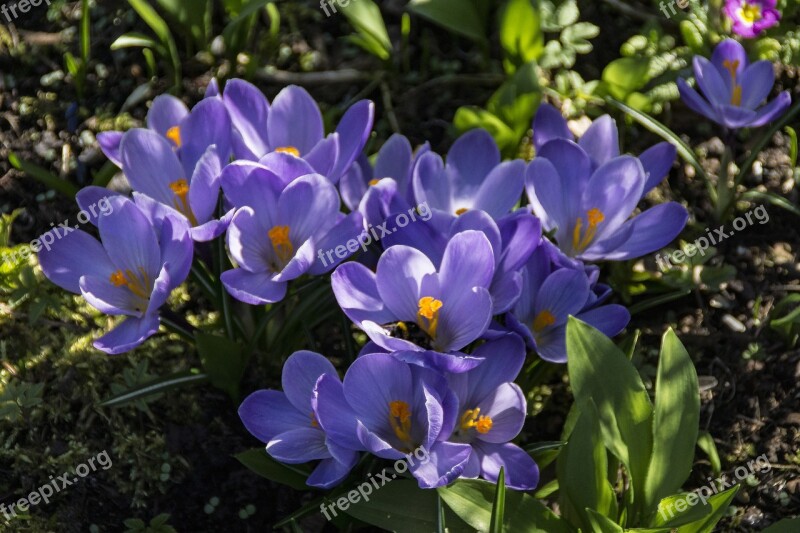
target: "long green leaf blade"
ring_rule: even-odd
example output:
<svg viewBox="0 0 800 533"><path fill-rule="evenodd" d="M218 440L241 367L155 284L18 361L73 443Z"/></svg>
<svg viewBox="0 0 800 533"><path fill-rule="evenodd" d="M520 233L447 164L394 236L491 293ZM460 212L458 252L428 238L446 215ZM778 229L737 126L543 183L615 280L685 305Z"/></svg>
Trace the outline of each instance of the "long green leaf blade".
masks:
<svg viewBox="0 0 800 533"><path fill-rule="evenodd" d="M143 398L152 395L165 392L172 389L185 386L208 382L208 375L191 371L186 371L152 381L141 386L114 396L102 402L100 405L104 407L117 407Z"/></svg>
<svg viewBox="0 0 800 533"><path fill-rule="evenodd" d="M492 509L491 521L489 529L490 533L503 533L503 525L505 509L505 474L504 467L501 467L496 484L496 489L494 503Z"/></svg>

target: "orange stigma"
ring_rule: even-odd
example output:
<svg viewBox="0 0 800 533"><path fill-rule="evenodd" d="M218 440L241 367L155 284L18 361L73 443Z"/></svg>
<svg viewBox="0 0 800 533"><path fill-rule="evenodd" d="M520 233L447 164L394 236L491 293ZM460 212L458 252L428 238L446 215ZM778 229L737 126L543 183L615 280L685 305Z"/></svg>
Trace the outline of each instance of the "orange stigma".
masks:
<svg viewBox="0 0 800 533"><path fill-rule="evenodd" d="M278 259L285 265L291 258L294 254L294 249L289 237L290 231L290 226L276 226L269 230L268 235Z"/></svg>
<svg viewBox="0 0 800 533"><path fill-rule="evenodd" d="M177 148L180 148L182 145L181 131L179 126L175 126L168 129L165 136L175 144Z"/></svg>
<svg viewBox="0 0 800 533"><path fill-rule="evenodd" d="M146 300L149 300L149 279L143 267L139 267L140 275L136 275L130 270L117 270L110 275L109 280L115 287L120 287L125 286L136 296Z"/></svg>
<svg viewBox="0 0 800 533"><path fill-rule="evenodd" d="M556 322L556 318L551 312L547 310L543 310L537 314L533 322L532 326L534 333L539 333L547 327L552 325Z"/></svg>
<svg viewBox="0 0 800 533"><path fill-rule="evenodd" d="M443 305L443 302L430 296L425 296L419 300L418 304L417 323L431 338L435 338L438 325L439 312Z"/></svg>
<svg viewBox="0 0 800 533"><path fill-rule="evenodd" d="M380 180L378 179L373 179L368 182L369 186L374 186L378 184Z"/></svg>
<svg viewBox="0 0 800 533"><path fill-rule="evenodd" d="M468 409L463 414L460 421L460 431L465 432L474 427L476 431L481 434L486 434L492 429L493 421L491 417L484 415L480 415L481 409L476 407L475 409Z"/></svg>
<svg viewBox="0 0 800 533"><path fill-rule="evenodd" d="M587 217L588 225L584 234L581 237L581 231L583 223L582 217L578 217L573 233L573 248L576 252L580 252L586 249L595 237L598 225L604 221L605 217L603 213L598 208L591 208L587 213Z"/></svg>
<svg viewBox="0 0 800 533"><path fill-rule="evenodd" d="M463 207L455 211L456 216L460 216L467 212L470 209Z"/></svg>
<svg viewBox="0 0 800 533"><path fill-rule="evenodd" d="M410 445L411 441L411 412L409 404L403 401L391 401L389 404L389 418L390 424L397 438L405 444Z"/></svg>
<svg viewBox="0 0 800 533"><path fill-rule="evenodd" d="M188 202L189 185L186 179L181 178L170 183L169 187L175 195L176 197L173 201L173 207L187 218L193 227L199 225Z"/></svg>
<svg viewBox="0 0 800 533"><path fill-rule="evenodd" d="M742 86L737 81L737 71L740 64L740 60L723 60L723 66L730 74L733 86L732 89L732 94L730 102L732 105L739 106L741 105L742 97Z"/></svg>
<svg viewBox="0 0 800 533"><path fill-rule="evenodd" d="M275 149L276 152L281 153L286 153L294 156L295 157L300 157L300 151L296 148L291 146L288 146L284 147L279 147Z"/></svg>

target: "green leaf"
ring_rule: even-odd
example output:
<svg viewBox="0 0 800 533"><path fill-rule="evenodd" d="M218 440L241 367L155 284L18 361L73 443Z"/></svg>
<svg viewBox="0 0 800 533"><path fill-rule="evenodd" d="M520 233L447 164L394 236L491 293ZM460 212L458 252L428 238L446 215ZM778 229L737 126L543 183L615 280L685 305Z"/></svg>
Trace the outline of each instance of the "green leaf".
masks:
<svg viewBox="0 0 800 533"><path fill-rule="evenodd" d="M491 519L489 531L491 533L503 533L503 526L505 509L505 476L504 467L501 467L497 479L495 497L492 509Z"/></svg>
<svg viewBox="0 0 800 533"><path fill-rule="evenodd" d="M653 411L648 394L636 369L623 353L602 333L577 319L570 317L567 328L568 373L578 407L584 411L590 404L596 406L602 436L606 446L627 467L634 489L634 500L639 509L643 501L644 487L653 446L652 424L653 420ZM588 504L584 507L598 508Z"/></svg>
<svg viewBox="0 0 800 533"><path fill-rule="evenodd" d="M146 35L138 33L128 33L120 36L110 46L111 50L115 50L132 47L158 48L159 44L152 38Z"/></svg>
<svg viewBox="0 0 800 533"><path fill-rule="evenodd" d="M384 60L389 59L392 49L392 45L380 9L376 3L371 0L353 0L345 7L341 8L343 13L361 36L368 49Z"/></svg>
<svg viewBox="0 0 800 533"><path fill-rule="evenodd" d="M679 25L679 28L684 41L691 49L696 54L703 52L704 46L704 39L702 34L698 27L689 20L682 20Z"/></svg>
<svg viewBox="0 0 800 533"><path fill-rule="evenodd" d="M463 106L457 109L453 122L457 130L461 133L477 128L482 128L487 130L493 137L502 151L512 150L517 148L517 139L514 131L499 118L487 110L474 106Z"/></svg>
<svg viewBox="0 0 800 533"><path fill-rule="evenodd" d="M614 492L607 479L608 463L607 452L602 440L595 405L591 402L580 413L566 445L561 451L557 463L557 473L559 484L559 500L562 516L575 527L591 531L591 521L586 512L587 508L593 509L606 516L616 516L617 506Z"/></svg>
<svg viewBox="0 0 800 533"><path fill-rule="evenodd" d="M210 0L156 0L163 10L179 25L182 30L184 35L191 38L197 46L202 47L205 43L207 33L205 28L207 11L211 6Z"/></svg>
<svg viewBox="0 0 800 533"><path fill-rule="evenodd" d="M705 431L701 431L698 436L697 443L698 447L705 452L709 459L712 469L713 474L718 477L721 472L721 463L715 442L709 432Z"/></svg>
<svg viewBox="0 0 800 533"><path fill-rule="evenodd" d="M579 9L575 0L568 0L561 4L556 11L555 16L558 27L563 28L574 24L578 21L579 15Z"/></svg>
<svg viewBox="0 0 800 533"><path fill-rule="evenodd" d="M655 119L620 102L613 99L606 100L613 106L624 112L644 127L675 146L680 156L689 164L694 168L698 176L704 179L714 198L716 194L702 166L697 159L689 146L684 143L677 135L664 125Z"/></svg>
<svg viewBox="0 0 800 533"><path fill-rule="evenodd" d="M768 527L761 532L763 533L795 533L800 530L800 518L794 518L790 519L784 519Z"/></svg>
<svg viewBox="0 0 800 533"><path fill-rule="evenodd" d="M260 476L270 480L290 487L297 490L307 491L314 489L305 483L310 471L303 466L297 465L287 465L276 461L266 453L265 448L254 448L238 454L234 456L239 462L252 471Z"/></svg>
<svg viewBox="0 0 800 533"><path fill-rule="evenodd" d="M497 488L491 483L481 480L460 479L450 486L437 489L442 499L455 514L470 526L470 531L489 531L492 521L492 508ZM504 511L504 531L519 533L566 533L570 531L567 524L534 498L527 494L506 489ZM452 524L448 521L448 528L452 532Z"/></svg>
<svg viewBox="0 0 800 533"><path fill-rule="evenodd" d="M35 164L22 160L13 152L9 152L8 161L15 168L23 172L32 178L38 181L47 187L73 199L79 190L74 185L67 181L59 178L45 169Z"/></svg>
<svg viewBox="0 0 800 533"><path fill-rule="evenodd" d="M600 28L593 24L586 22L582 22L566 27L561 33L560 38L561 42L577 52L583 54L587 54L591 52L593 47L589 40L598 36L600 32Z"/></svg>
<svg viewBox="0 0 800 533"><path fill-rule="evenodd" d="M142 19L153 31L160 40L165 43L172 38L168 25L164 20L146 0L128 0L128 2L139 15Z"/></svg>
<svg viewBox="0 0 800 533"><path fill-rule="evenodd" d="M704 518L698 521L681 526L680 533L712 533L715 526L724 515L731 502L740 489L740 485L737 485L725 491L708 498L707 503L711 508L711 512Z"/></svg>
<svg viewBox="0 0 800 533"><path fill-rule="evenodd" d="M538 68L535 62L531 61L518 69L514 75L504 82L501 86L492 96L487 104L487 111L499 118L514 131L515 147L530 128L534 114L541 101L541 89L538 82Z"/></svg>
<svg viewBox="0 0 800 533"><path fill-rule="evenodd" d="M687 496L691 493L681 493L669 496L662 499L657 506L656 512L650 522L650 527L656 527L677 528L687 524L697 522L705 519L712 511L711 507L707 505L688 505ZM691 498L696 503L697 494ZM678 505L682 506L684 510L678 510ZM681 500L686 503L680 504Z"/></svg>
<svg viewBox="0 0 800 533"><path fill-rule="evenodd" d="M485 26L479 13L473 3L462 0L412 0L408 5L408 9L415 13L448 30L466 37L482 44L487 42Z"/></svg>
<svg viewBox="0 0 800 533"><path fill-rule="evenodd" d="M800 209L795 205L784 197L772 191L768 191L748 190L741 195L741 199L750 201L761 202L767 202L784 209L795 215L800 216Z"/></svg>
<svg viewBox="0 0 800 533"><path fill-rule="evenodd" d="M590 508L587 508L586 510L593 532L600 533L623 533L623 529L619 525L609 518L601 514Z"/></svg>
<svg viewBox="0 0 800 533"><path fill-rule="evenodd" d="M793 168L797 166L798 150L798 139L796 131L790 126L786 126L784 130L790 139L790 157L791 167Z"/></svg>
<svg viewBox="0 0 800 533"><path fill-rule="evenodd" d="M633 92L644 87L649 80L650 59L645 57L623 57L610 62L604 69L602 75L602 79L608 86L609 91L612 96L617 99L624 100Z"/></svg>
<svg viewBox="0 0 800 533"><path fill-rule="evenodd" d="M530 0L509 0L502 12L500 20L500 42L506 53L507 65L506 70L510 73L515 71L517 67L538 59L544 50L544 35L542 31L539 10L535 9Z"/></svg>
<svg viewBox="0 0 800 533"><path fill-rule="evenodd" d="M206 333L198 330L195 334L196 346L204 368L212 385L228 393L232 399L237 400L239 396L239 384L244 373L246 361L241 346L237 343L227 338Z"/></svg>
<svg viewBox="0 0 800 533"><path fill-rule="evenodd" d="M206 374L199 373L195 371L185 371L151 381L133 389L125 391L110 398L99 404L104 407L118 407L152 395L162 393L175 388L208 382L209 378Z"/></svg>
<svg viewBox="0 0 800 533"><path fill-rule="evenodd" d="M337 500L339 509L368 524L399 533L417 533L421 531L437 531L437 495L435 491L420 489L416 481L402 479L398 479L367 495L368 502L356 490L352 491L359 497L354 505L343 496ZM457 518L448 519L448 528L451 532L464 531L463 526L459 527ZM370 482L364 483L372 490Z"/></svg>
<svg viewBox="0 0 800 533"><path fill-rule="evenodd" d="M691 473L699 423L700 400L698 378L690 356L671 328L663 336L656 383L653 428L653 447L645 487L645 509L648 513L663 498L679 489Z"/></svg>

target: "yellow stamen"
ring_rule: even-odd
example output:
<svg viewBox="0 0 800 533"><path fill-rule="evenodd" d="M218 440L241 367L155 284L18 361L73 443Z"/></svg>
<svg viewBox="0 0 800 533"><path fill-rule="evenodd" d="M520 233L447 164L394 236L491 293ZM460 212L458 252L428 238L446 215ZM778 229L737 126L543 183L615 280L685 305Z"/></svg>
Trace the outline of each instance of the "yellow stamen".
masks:
<svg viewBox="0 0 800 533"><path fill-rule="evenodd" d="M182 141L180 128L179 126L175 126L168 129L166 133L166 137L170 140L179 148L182 146Z"/></svg>
<svg viewBox="0 0 800 533"><path fill-rule="evenodd" d="M287 153L296 157L300 157L300 151L296 148L291 146L287 146L285 147L279 147L275 149L276 152L283 153Z"/></svg>
<svg viewBox="0 0 800 533"><path fill-rule="evenodd" d="M457 209L455 213L458 217L459 216L465 213L470 209L466 208L462 208L464 207Z"/></svg>
<svg viewBox="0 0 800 533"><path fill-rule="evenodd" d="M176 196L172 203L175 209L187 217L193 227L199 225L188 202L189 185L186 179L181 178L170 183L169 187Z"/></svg>
<svg viewBox="0 0 800 533"><path fill-rule="evenodd" d="M481 416L479 407L474 409L468 409L463 414L460 421L460 431L467 431L472 428L475 428L479 433L484 434L488 433L491 429L493 425L493 421L491 417L485 415Z"/></svg>
<svg viewBox="0 0 800 533"><path fill-rule="evenodd" d="M318 422L313 411L310 413L311 425L311 426L315 428L319 428L320 427Z"/></svg>
<svg viewBox="0 0 800 533"><path fill-rule="evenodd" d="M745 2L742 6L738 11L738 17L751 26L753 24L762 18L762 13L761 6L757 4L752 4Z"/></svg>
<svg viewBox="0 0 800 533"><path fill-rule="evenodd" d="M290 230L290 226L276 226L269 230L268 235L276 254L282 263L287 263L294 254L294 249L289 237Z"/></svg>
<svg viewBox="0 0 800 533"><path fill-rule="evenodd" d="M534 332L538 333L556 322L556 318L551 312L547 310L543 310L537 314L533 322L532 327Z"/></svg>
<svg viewBox="0 0 800 533"><path fill-rule="evenodd" d="M585 232L581 238L581 231L583 222L581 217L578 218L573 232L573 248L576 252L580 252L587 248L594 238L597 232L598 225L604 221L605 217L603 213L598 208L591 208L587 213L588 226Z"/></svg>
<svg viewBox="0 0 800 533"><path fill-rule="evenodd" d="M378 179L373 179L368 182L369 186L374 186L378 184L380 180Z"/></svg>
<svg viewBox="0 0 800 533"><path fill-rule="evenodd" d="M408 403L401 401L393 401L389 403L389 418L390 424L397 438L405 444L409 444L411 441L411 411Z"/></svg>
<svg viewBox="0 0 800 533"><path fill-rule="evenodd" d="M730 73L733 85L730 103L736 106L740 106L742 99L742 89L741 85L737 83L737 70L740 64L740 60L723 60L723 67Z"/></svg>
<svg viewBox="0 0 800 533"><path fill-rule="evenodd" d="M431 338L435 338L436 334L436 330L438 325L439 311L443 305L443 302L430 296L425 296L419 300L418 304L419 308L417 315L417 323Z"/></svg>
<svg viewBox="0 0 800 533"><path fill-rule="evenodd" d="M125 286L136 296L146 300L149 299L149 290L150 288L149 279L143 267L139 267L140 275L135 275L131 270L127 269L123 272L123 270L117 270L111 274L109 280L116 287Z"/></svg>

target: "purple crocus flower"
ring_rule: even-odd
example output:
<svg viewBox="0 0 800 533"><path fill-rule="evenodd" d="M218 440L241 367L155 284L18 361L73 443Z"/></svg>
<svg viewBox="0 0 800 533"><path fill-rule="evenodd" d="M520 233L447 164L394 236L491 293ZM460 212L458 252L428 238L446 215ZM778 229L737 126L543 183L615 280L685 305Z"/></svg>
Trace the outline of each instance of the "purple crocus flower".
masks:
<svg viewBox="0 0 800 533"><path fill-rule="evenodd" d="M393 134L384 144L375 157L374 168L363 154L354 162L342 178L339 184L340 191L345 205L352 211L358 209L364 197L371 188L377 185L386 178L394 180L397 194L409 204L413 203L413 193L411 185L412 171L418 159L431 148L427 142L414 152L411 144L405 136L398 134Z"/></svg>
<svg viewBox="0 0 800 533"><path fill-rule="evenodd" d="M158 331L159 325L158 311L174 288L181 284L187 276L192 263L193 245L180 220L167 215L158 232L140 209L130 200L121 196L112 196L107 199L113 209L97 221L101 243L82 230L74 230L55 241L49 250L42 250L39 254L40 265L46 277L55 284L68 291L83 295L89 304L105 314L128 317L114 329L94 342L95 348L110 354L117 354L131 350Z"/></svg>
<svg viewBox="0 0 800 533"><path fill-rule="evenodd" d="M537 486L539 478L538 467L530 455L517 446L509 442L519 434L524 424L527 411L525 396L519 386L513 383L522 367L525 360L525 345L517 335L506 334L483 345L488 352L484 363L465 373L447 375L448 384L458 399L458 412L457 421L450 441L469 444L472 452L461 477L474 478L480 476L495 484L501 467L504 467L506 486L518 490L531 490Z"/></svg>
<svg viewBox="0 0 800 533"><path fill-rule="evenodd" d="M343 259L339 258L329 264L320 259L322 253L355 238L360 233L363 223L360 214L354 213L347 216L339 212L340 199L334 185L326 178L316 173L296 178L287 185L285 180L268 169L257 167L243 174L232 164L233 169L224 173L222 181L226 196L238 208L229 227L227 235L228 249L239 267L222 273L221 280L230 294L240 301L255 305L278 302L284 298L288 282L307 273L318 275L333 269Z"/></svg>
<svg viewBox="0 0 800 533"><path fill-rule="evenodd" d="M349 262L339 266L332 276L332 287L338 303L348 317L360 327L380 347L389 351L403 351L417 363L440 369L459 372L472 367L481 361L456 352L480 337L488 327L492 314L492 299L488 290L494 274L495 260L491 245L485 234L471 230L456 234L446 246L439 269L423 252L409 246L399 245L388 248L379 259L376 274L360 263Z"/></svg>
<svg viewBox="0 0 800 533"><path fill-rule="evenodd" d="M426 202L435 214L440 214L448 221L472 209L483 210L496 220L508 214L520 198L523 188L525 163L520 160L501 162L500 152L492 136L486 130L476 129L466 133L455 142L448 152L445 164L438 154L429 152L422 155L416 165L413 174L413 190L417 202Z"/></svg>
<svg viewBox="0 0 800 533"><path fill-rule="evenodd" d="M615 121L607 114L596 119L577 142L589 158L591 172L612 159L620 155L618 129ZM575 140L559 110L549 104L544 103L539 106L533 125L533 141L537 156L549 156L556 157L562 153L558 151L541 151L545 144L555 139ZM645 171L646 181L642 196L658 185L668 174L677 154L676 148L668 142L661 142L649 148L638 157ZM560 164L568 164L568 161L552 161L558 168Z"/></svg>
<svg viewBox="0 0 800 533"><path fill-rule="evenodd" d="M231 120L220 98L207 98L201 101L190 111L182 101L171 95L161 95L154 99L152 106L147 115L148 129L156 133L168 142L168 146L174 151L183 168L182 175L192 176L198 163L210 146L215 145L220 166L224 167L228 163L231 151L231 141L232 131ZM108 158L121 168L124 163L120 154L123 132L114 131L98 134L98 143Z"/></svg>
<svg viewBox="0 0 800 533"><path fill-rule="evenodd" d="M608 287L596 283L598 271L596 267L587 270L578 262L567 259L549 242L543 241L542 245L533 253L522 271L523 285L522 294L511 312L506 315L506 324L510 330L522 336L529 348L535 350L542 359L556 363L566 363L566 326L568 317L572 315L600 330L610 338L624 330L630 319L630 314L624 307L616 304L601 305L610 294Z"/></svg>
<svg viewBox="0 0 800 533"><path fill-rule="evenodd" d="M733 27L733 32L745 38L756 38L761 32L779 23L781 16L780 12L776 9L777 0L727 0L723 9L724 14L732 21Z"/></svg>
<svg viewBox="0 0 800 533"><path fill-rule="evenodd" d="M662 248L678 236L688 220L688 213L683 206L675 202L660 204L630 219L642 195L648 178L640 161L632 156L613 157L592 172L589 155L577 143L557 138L546 143L527 168L526 189L534 211L547 231L555 230L555 236L559 247L567 256L584 260L623 260L636 258Z"/></svg>
<svg viewBox="0 0 800 533"><path fill-rule="evenodd" d="M409 457L412 452L422 449L429 460L423 462L408 460L409 471L418 481L420 488L433 488L447 485L460 476L471 453L470 445L444 441L451 432L456 422L457 402L444 377L434 371L406 363L389 354L376 353L359 357L348 370L341 384L329 375L323 375L316 384L315 410L320 425L332 441L345 448L366 450L383 459L397 460Z"/></svg>
<svg viewBox="0 0 800 533"><path fill-rule="evenodd" d="M342 387L334 367L324 356L310 351L298 351L291 355L285 363L282 372L282 392L274 390L260 390L253 393L244 400L239 409L239 416L250 433L266 444L266 452L279 462L290 464L300 464L318 460L320 461L307 480L307 485L327 489L340 483L355 465L359 454L354 450L345 448L326 436L318 421L318 417L312 402L315 397L314 387L322 375Z"/></svg>
<svg viewBox="0 0 800 533"><path fill-rule="evenodd" d="M318 173L328 177L333 183L337 183L342 175L362 151L371 130L374 118L374 104L367 100L359 101L347 110L334 133L325 137L322 115L317 104L305 89L294 85L286 87L275 97L271 106L262 92L252 84L240 79L234 79L227 82L223 94L223 101L231 116L235 130L234 137L234 153L237 158L255 161L272 152L286 153L305 159Z"/></svg>
<svg viewBox="0 0 800 533"><path fill-rule="evenodd" d="M221 188L220 179L223 164L215 145L209 146L188 175L170 142L153 130L138 128L126 132L122 139L120 150L120 164L125 175L134 190L134 200L158 228L165 216L172 215L184 219L193 239L200 242L210 241L224 233L233 215L232 210L220 219L214 218ZM97 196L107 194L108 190L90 186L83 194L80 203L89 203ZM224 110L220 118L227 115Z"/></svg>
<svg viewBox="0 0 800 533"><path fill-rule="evenodd" d="M703 97L690 87L684 79L678 79L678 86L682 98L690 109L727 128L732 129L762 126L776 119L791 105L791 98L788 91L781 92L774 100L763 106L759 107L768 96L774 86L774 73L772 64L767 61L760 61L750 64L745 51L741 44L731 39L726 39L715 48L710 61L703 57L695 56L693 62L695 78Z"/></svg>

